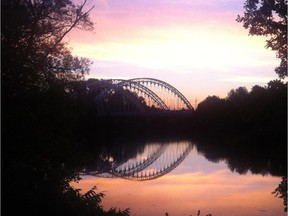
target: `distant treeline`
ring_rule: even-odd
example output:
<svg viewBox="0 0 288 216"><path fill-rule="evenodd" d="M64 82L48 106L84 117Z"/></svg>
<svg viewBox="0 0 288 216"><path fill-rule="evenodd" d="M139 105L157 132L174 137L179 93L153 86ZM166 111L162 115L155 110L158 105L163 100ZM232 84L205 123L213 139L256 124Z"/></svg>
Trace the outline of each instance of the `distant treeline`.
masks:
<svg viewBox="0 0 288 216"><path fill-rule="evenodd" d="M93 7L89 8L88 1L75 5L73 1L41 0L37 1L1 0L1 7L1 47L3 55L1 55L1 181L1 215L62 215L76 216L113 215L129 215L129 210L120 211L114 208L104 212L101 201L104 195L100 193L95 193L95 188L84 194L69 185L71 181L77 182L80 178L79 171L94 159L95 154L91 155L91 147L98 149L100 142L116 139L135 139L144 136L149 139L184 137L193 137L198 143L198 148L205 153L210 147L216 153L208 157L213 159L226 158L230 161L237 158L236 162L240 164L242 156L249 153L244 165L257 161L254 156L266 156L270 161L266 166L279 168L276 174L282 173L286 158L287 84L277 81L270 82L266 88L255 86L249 94L244 87L231 91L228 98L222 99L212 96L203 101L194 113L162 113L153 107L146 109L153 111L153 115L104 116L100 117L96 110L95 96L100 92L99 88L94 91L87 91L85 76L89 71L90 59L73 56L63 39L74 28L91 31L94 25L88 16ZM113 104L122 103L131 106L120 94L110 94L107 101ZM139 103L146 103L138 96ZM257 142L258 138L269 142ZM236 163L228 162L233 168ZM254 140L251 144L245 140ZM262 151L251 151L251 148ZM252 166L244 166L249 170Z"/></svg>
<svg viewBox="0 0 288 216"><path fill-rule="evenodd" d="M132 140L147 139L163 140L176 139L189 139L196 142L198 150L203 152L208 159L213 161L226 160L230 168L242 174L248 171L259 174L269 174L280 176L286 176L287 164L287 85L279 80L275 80L268 83L266 87L254 86L250 92L244 87L240 87L229 92L227 98L222 99L216 96L210 96L200 103L197 109L193 112L159 112L126 116L99 116L95 113L87 115L85 135L87 139L87 145L91 147L99 140L109 143L115 140Z"/></svg>
<svg viewBox="0 0 288 216"><path fill-rule="evenodd" d="M95 154L91 155L91 149L95 149L99 152L98 144L115 140L132 140L128 149L131 154L137 152L133 145L133 139L155 140L166 139L190 139L196 143L199 150L209 159L213 161L225 159L231 169L244 174L249 170L255 173L269 173L279 176L286 176L287 147L286 143L287 129L287 85L280 81L272 81L265 87L254 86L251 92L242 87L231 91L225 99L214 96L206 98L194 112L159 112L138 115L118 116L99 116L95 110L95 103L93 95L86 91L82 81L70 85L70 90L56 87L45 91L27 91L23 94L19 93L18 95L6 94L2 98L2 153L2 167L3 184L12 186L4 189L5 198L4 203L19 203L24 212L29 212L33 215L39 214L43 210L51 213L56 211L63 212L70 212L70 206L78 205L75 197L79 197L78 192L70 189L69 181L77 181L79 171L95 159ZM65 200L67 207L60 206L52 200L57 198L62 199L63 190L67 192L63 195L76 200ZM21 179L21 188L15 187ZM104 214L100 206L97 211ZM11 208L11 212L18 211ZM117 146L112 147L117 150ZM83 206L83 211L87 211Z"/></svg>
<svg viewBox="0 0 288 216"><path fill-rule="evenodd" d="M231 90L228 94L228 98L222 99L216 96L209 96L201 103L199 105L196 111L197 120L201 128L212 132L223 133L232 132L253 135L260 135L265 136L267 132L271 135L279 136L286 139L287 119L287 83L284 83L279 80L269 81L266 87L254 86L249 93L245 87L241 87Z"/></svg>
<svg viewBox="0 0 288 216"><path fill-rule="evenodd" d="M169 134L178 133L194 134L195 132L200 133L205 133L221 135L234 134L256 136L261 135L278 136L286 140L287 116L287 82L286 84L279 80L275 80L268 83L266 87L254 86L250 92L243 86L229 92L227 98L220 98L216 96L210 96L200 103L195 111L188 112L182 111L168 111L150 110L145 113L135 113L132 115L109 115L99 116L97 112L97 105L93 103L93 98L95 94L88 92L86 97L86 101L91 101L86 122L91 130L111 133L114 132L129 133L138 130L142 133L148 132L151 133L156 132ZM118 96L122 98L117 100L120 104L124 100L122 96L115 94L114 97Z"/></svg>

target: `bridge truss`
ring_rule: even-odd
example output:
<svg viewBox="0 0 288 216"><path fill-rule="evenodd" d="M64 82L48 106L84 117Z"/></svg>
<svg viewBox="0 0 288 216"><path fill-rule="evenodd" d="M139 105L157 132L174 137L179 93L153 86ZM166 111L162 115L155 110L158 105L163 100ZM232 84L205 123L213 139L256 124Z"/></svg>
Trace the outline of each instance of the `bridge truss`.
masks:
<svg viewBox="0 0 288 216"><path fill-rule="evenodd" d="M100 110L110 110L116 112L132 112L136 110L142 112L144 112L150 109L159 110L194 110L190 103L181 92L171 85L163 81L157 79L149 78L135 78L127 80L121 79L115 79L105 80L106 82L105 88L101 89L95 98L96 103L99 105ZM112 95L118 95L118 101L120 97L122 101L113 103L113 106L107 104L112 101ZM93 85L92 81L87 85L89 90Z"/></svg>

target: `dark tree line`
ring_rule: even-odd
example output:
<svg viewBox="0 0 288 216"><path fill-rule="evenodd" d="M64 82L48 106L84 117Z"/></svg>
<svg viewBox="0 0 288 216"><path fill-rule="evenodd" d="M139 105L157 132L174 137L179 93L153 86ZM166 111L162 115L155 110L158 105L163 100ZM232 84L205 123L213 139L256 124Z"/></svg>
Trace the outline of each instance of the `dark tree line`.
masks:
<svg viewBox="0 0 288 216"><path fill-rule="evenodd" d="M196 111L196 115L199 122L199 126L204 125L206 130L215 129L217 133L225 128L224 133L230 130L237 133L243 133L256 136L269 133L267 134L275 136L279 135L282 139L286 139L287 119L287 84L279 80L269 81L266 87L254 86L250 92L244 87L241 87L231 90L226 98L222 99L216 96L210 96L200 103Z"/></svg>
<svg viewBox="0 0 288 216"><path fill-rule="evenodd" d="M287 145L287 84L279 80L269 81L266 87L254 86L250 92L244 87L231 90L226 98L220 98L216 96L210 96L200 103L195 112L187 113L178 112L174 113L166 112L160 112L131 116L103 116L99 117L96 112L91 112L87 115L85 135L88 146L93 146L96 139L100 141L109 143L109 141L124 139L134 140L146 138L160 140L164 137L167 139L190 139L198 143L198 147L210 160L215 161L226 159L231 170L236 171L243 174L249 171L258 174L270 174L278 176L286 176ZM96 110L95 105L91 105L92 110ZM91 139L92 143L88 144Z"/></svg>
<svg viewBox="0 0 288 216"><path fill-rule="evenodd" d="M287 211L287 180L287 84L279 80L269 81L266 87L254 86L249 93L243 86L229 92L227 98L222 99L216 96L207 97L198 107L195 114L194 138L199 151L203 152L206 157L212 161L225 160L232 171L236 171L241 174L246 174L249 170L253 173L265 175L269 173L276 176L282 176L282 181L274 192L275 195L283 199L284 210Z"/></svg>
<svg viewBox="0 0 288 216"><path fill-rule="evenodd" d="M286 133L287 85L277 81L271 81L266 88L255 86L250 93L244 87L231 91L226 99L221 99L215 96L207 98L199 107L194 115L164 113L158 116L144 116L124 118L98 118L95 113L94 93L99 94L99 88L88 93L84 79L91 63L88 59L73 56L63 39L73 29L93 30L93 24L89 18L89 11L93 8L83 11L86 1L81 5L76 5L70 0L1 0L1 7L1 67L1 111L2 153L1 157L2 195L2 214L11 215L129 215L129 209L122 211L113 208L108 211L103 210L101 203L104 194L95 192L96 188L93 188L85 194L81 194L79 190L71 187L68 182L80 180L79 171L89 163L89 149L95 142L95 137L104 140L108 137L127 136L133 134L134 139L141 135L156 137L193 136L199 133L199 149L214 148L211 142L203 142L203 138L208 133L219 137L223 134L234 141L232 146L226 142L220 143L224 148L217 148L231 151L238 148L245 154L249 144L246 140L239 140L243 134L272 141L277 158L270 158L266 154L270 147L266 145L253 145L255 149L261 147L270 161L278 165L287 159L286 150ZM120 95L112 93L110 100L118 103L127 101ZM284 77L285 58L281 48L279 54L284 64L278 75ZM221 151L214 151L217 155L208 156L215 160L226 157ZM231 169L237 169L240 159L233 161L231 156L230 165ZM130 147L126 147L128 157L135 153ZM278 38L274 38L270 45L276 48ZM242 173L253 166L246 163ZM251 163L251 153L245 162ZM283 173L280 167L274 174ZM275 8L279 6L283 4L276 1ZM275 193L283 191L280 187ZM143 103L143 99L137 98Z"/></svg>
<svg viewBox="0 0 288 216"><path fill-rule="evenodd" d="M69 0L2 0L1 5L1 46L2 50L1 61L1 117L2 147L1 180L2 185L1 214L6 215L123 215L129 215L129 210L119 211L113 208L108 211L103 210L101 203L104 194L96 192L94 187L84 195L81 191L70 186L69 182L80 180L79 171L81 166L86 163L86 156L81 149L81 128L86 126L81 120L87 110L88 104L82 96L84 87L82 81L89 70L90 60L73 56L63 39L72 29L77 28L85 30L93 30L93 24L89 18L89 12L92 8L87 11L83 11L86 1L81 5L77 5Z"/></svg>

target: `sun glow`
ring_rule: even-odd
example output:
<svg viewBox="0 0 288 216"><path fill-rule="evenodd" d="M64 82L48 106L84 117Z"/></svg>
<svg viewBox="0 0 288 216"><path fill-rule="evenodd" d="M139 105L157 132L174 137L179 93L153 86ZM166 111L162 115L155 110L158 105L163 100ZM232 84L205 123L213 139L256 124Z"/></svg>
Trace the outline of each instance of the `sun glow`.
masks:
<svg viewBox="0 0 288 216"><path fill-rule="evenodd" d="M91 67L90 74L85 78L122 78L126 79L138 77L150 77L162 80L176 87L192 102L197 98L199 102L211 95L216 95L220 97L226 97L227 92L242 85L249 88L253 85L264 85L267 80L277 79L277 75L274 70L280 62L275 57L275 52L265 49L265 38L248 36L247 30L243 28L241 24L235 21L237 14L243 13L243 5L237 1L185 1L134 1L128 4L123 4L116 1L100 1L96 0L92 2L96 5L91 15L95 23L95 30L93 34L81 31L77 31L70 34L68 41L74 55L90 58L94 63Z"/></svg>
<svg viewBox="0 0 288 216"><path fill-rule="evenodd" d="M102 60L106 60L119 62L123 62L141 67L152 69L162 69L182 67L192 69L209 68L227 70L233 66L252 65L258 64L255 50L263 49L263 45L262 41L256 40L249 40L234 34L227 36L228 29L215 31L196 27L192 28L188 26L177 27L154 29L150 29L149 35L139 33L139 37L136 37L112 41L103 42L94 46L78 43L73 45L73 50L74 54L91 58ZM269 65L269 61L264 63ZM141 32L145 32L144 28ZM252 55L254 51L255 56Z"/></svg>
<svg viewBox="0 0 288 216"><path fill-rule="evenodd" d="M131 206L132 213L136 212L140 215L162 215L167 211L173 215L188 215L192 213L196 213L198 209L204 210L217 215L230 215L232 211L234 215L259 215L259 210L262 209L269 211L278 211L281 213L281 202L271 195L271 191L278 182L278 178L267 176L265 177L248 174L244 176L238 176L225 170L220 170L210 173L201 172L174 174L169 174L153 181L143 182L132 181L121 179L113 179L94 178L88 177L80 182L81 187L84 192L92 188L95 184L99 186L99 192L104 190L104 192L107 196L103 201L104 208L108 209L112 206L116 206L124 209ZM80 186L74 183L75 188Z"/></svg>

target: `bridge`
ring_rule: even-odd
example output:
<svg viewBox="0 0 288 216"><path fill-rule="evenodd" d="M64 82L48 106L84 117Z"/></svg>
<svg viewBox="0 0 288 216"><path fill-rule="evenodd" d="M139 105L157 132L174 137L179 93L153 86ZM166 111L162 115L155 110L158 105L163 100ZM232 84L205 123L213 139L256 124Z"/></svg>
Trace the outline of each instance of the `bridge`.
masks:
<svg viewBox="0 0 288 216"><path fill-rule="evenodd" d="M95 101L97 105L97 109L99 113L131 113L135 112L160 111L175 111L179 110L194 111L193 107L187 99L181 92L171 85L163 81L152 78L136 78L127 80L121 79L115 79L101 80L91 79L86 82L87 89L95 95Z"/></svg>
<svg viewBox="0 0 288 216"><path fill-rule="evenodd" d="M137 154L134 158L131 158L120 162L111 157L98 161L97 166L88 168L85 168L81 174L86 175L92 175L98 177L102 177L109 178L118 177L131 180L143 181L152 180L158 178L167 174L177 167L188 155L193 148L192 143L186 141L176 142L165 144L159 143L155 143L147 144L142 152Z"/></svg>

